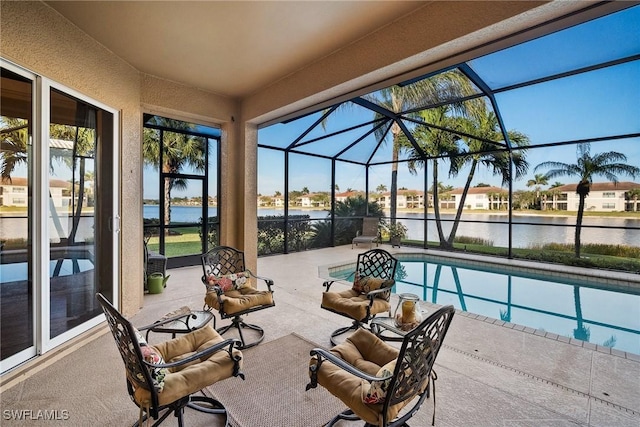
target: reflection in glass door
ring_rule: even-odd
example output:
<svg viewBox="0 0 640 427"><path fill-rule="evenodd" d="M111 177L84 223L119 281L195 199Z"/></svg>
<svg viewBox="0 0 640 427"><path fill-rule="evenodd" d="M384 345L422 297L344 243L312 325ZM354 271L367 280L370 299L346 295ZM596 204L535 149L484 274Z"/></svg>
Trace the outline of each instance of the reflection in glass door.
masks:
<svg viewBox="0 0 640 427"><path fill-rule="evenodd" d="M109 292L111 285L101 290L96 277L97 262L109 262L110 254L97 251L102 245L97 240L96 232L100 225L96 220L98 203L102 195L96 191L96 179L103 171L109 174L109 168L99 168L96 157L99 142L108 140L108 136L112 134L113 119L111 114L52 88L50 102L49 190L50 278L50 338L56 337L98 315L101 311L95 302L95 292Z"/></svg>
<svg viewBox="0 0 640 427"><path fill-rule="evenodd" d="M3 68L1 77L0 120L0 280L0 353L2 360L14 365L35 355L34 315L33 242L32 216L33 206L32 200L33 178L32 150L31 144L33 132L33 80Z"/></svg>

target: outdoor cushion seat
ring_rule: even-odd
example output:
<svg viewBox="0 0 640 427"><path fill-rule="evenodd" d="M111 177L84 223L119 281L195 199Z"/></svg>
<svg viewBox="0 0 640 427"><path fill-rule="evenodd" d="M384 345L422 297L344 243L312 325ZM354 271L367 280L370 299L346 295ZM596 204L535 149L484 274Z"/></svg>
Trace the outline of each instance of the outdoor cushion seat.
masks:
<svg viewBox="0 0 640 427"><path fill-rule="evenodd" d="M220 310L220 299L226 314L231 315L242 312L256 306L265 305L273 305L273 294L268 291L262 291L249 287L245 287L238 290L230 290L221 295L219 300L217 292L207 292L205 296L205 303L216 310Z"/></svg>
<svg viewBox="0 0 640 427"><path fill-rule="evenodd" d="M242 360L240 359L237 365L227 352L217 352L184 365L168 369L169 373L164 377L164 390L158 394L158 405L167 405L186 395L191 394L219 381L233 376L234 370L242 368ZM206 325L205 327L171 340L153 346L166 363L178 362L217 344L225 341L210 325ZM135 390L134 397L137 404L143 406L151 403L151 391L141 387ZM239 350L234 349L232 353L235 357L241 358L242 354Z"/></svg>
<svg viewBox="0 0 640 427"><path fill-rule="evenodd" d="M322 295L322 301L321 306L326 309L336 312L340 312L353 319L357 319L361 321L367 318L367 315L374 315L390 311L390 304L387 300L380 298L375 298L371 301L367 295L357 292L352 289L348 289L340 292L324 292Z"/></svg>

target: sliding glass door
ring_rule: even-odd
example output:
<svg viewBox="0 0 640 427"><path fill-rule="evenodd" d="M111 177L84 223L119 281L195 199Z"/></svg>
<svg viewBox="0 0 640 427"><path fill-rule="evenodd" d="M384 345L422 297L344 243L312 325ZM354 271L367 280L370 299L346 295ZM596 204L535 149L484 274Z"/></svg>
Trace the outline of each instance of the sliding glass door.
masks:
<svg viewBox="0 0 640 427"><path fill-rule="evenodd" d="M2 150L0 154L0 213L2 221L0 228L0 286L1 348L0 373L40 353L46 352L98 323L101 311L95 300L95 292L101 292L114 301L118 268L117 261L118 200L117 189L117 112L44 78L3 62L2 73L0 126Z"/></svg>

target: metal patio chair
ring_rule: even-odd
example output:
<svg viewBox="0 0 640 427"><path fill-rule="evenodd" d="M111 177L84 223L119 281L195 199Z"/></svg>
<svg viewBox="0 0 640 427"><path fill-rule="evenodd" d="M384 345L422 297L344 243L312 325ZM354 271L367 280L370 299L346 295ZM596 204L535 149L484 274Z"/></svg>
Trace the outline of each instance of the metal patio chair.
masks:
<svg viewBox="0 0 640 427"><path fill-rule="evenodd" d="M378 247L379 245L379 225L380 219L377 217L364 217L363 220L362 232L358 231L358 234L352 240L352 250L355 243L356 247L360 243L365 243L370 245L370 248L372 248L374 241Z"/></svg>
<svg viewBox="0 0 640 427"><path fill-rule="evenodd" d="M365 422L365 427L395 427L406 426L408 421L418 410L433 388L434 407L431 425L435 425L435 381L437 377L433 370L433 366L455 312L454 307L449 305L438 309L415 328L405 334L400 349L386 343L371 332L362 328L353 333L346 341L328 351L320 348L312 349L309 367L310 382L305 389L316 388L318 383L343 402L348 408L333 418L327 426L332 426L340 420L361 420Z"/></svg>
<svg viewBox="0 0 640 427"><path fill-rule="evenodd" d="M102 308L125 366L125 375L128 393L133 401L140 409L140 418L133 426L142 426L145 421L156 420L153 426L157 426L173 413L178 419L178 425L183 426L184 408L189 408L221 417L226 427L228 419L226 409L218 400L202 395L193 395L206 387L222 380L235 376L244 377L242 370L242 354L236 347L239 341L231 339L223 340L220 336L210 325L168 341L152 346L148 344L142 335L102 294L98 293L96 297Z"/></svg>
<svg viewBox="0 0 640 427"><path fill-rule="evenodd" d="M219 328L218 332L222 335L233 328L237 329L241 342L240 348L245 349L259 344L264 339L264 331L261 327L244 322L241 316L275 306L272 287L274 282L270 279L257 276L247 269L245 264L244 253L234 248L226 246L217 246L201 256L203 271L202 281L207 286L207 292L205 298L205 309L217 309L221 319L231 319L231 324ZM257 338L250 342L246 342L243 331L248 330L257 332ZM257 282L264 282L268 290L257 290Z"/></svg>
<svg viewBox="0 0 640 427"><path fill-rule="evenodd" d="M357 259L356 268L353 274L353 283L352 288L338 292L329 291L334 281L325 281L322 285L326 288L322 295L321 308L328 310L346 317L352 320L352 325L338 329L333 332L330 339L332 344L336 344L335 338L351 330L355 330L361 327L376 315L390 310L390 299L391 289L395 282L394 278L397 265L397 259L383 249L372 249L358 255Z"/></svg>

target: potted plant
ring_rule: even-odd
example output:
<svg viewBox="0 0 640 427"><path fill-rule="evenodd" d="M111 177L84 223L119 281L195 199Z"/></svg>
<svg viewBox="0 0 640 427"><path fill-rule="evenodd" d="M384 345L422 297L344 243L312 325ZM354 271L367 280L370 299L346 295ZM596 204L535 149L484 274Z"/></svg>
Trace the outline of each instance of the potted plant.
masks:
<svg viewBox="0 0 640 427"><path fill-rule="evenodd" d="M398 246L400 248L401 240L406 237L408 229L404 224L397 222L393 224L389 224L386 228L389 236L389 241L392 247Z"/></svg>

